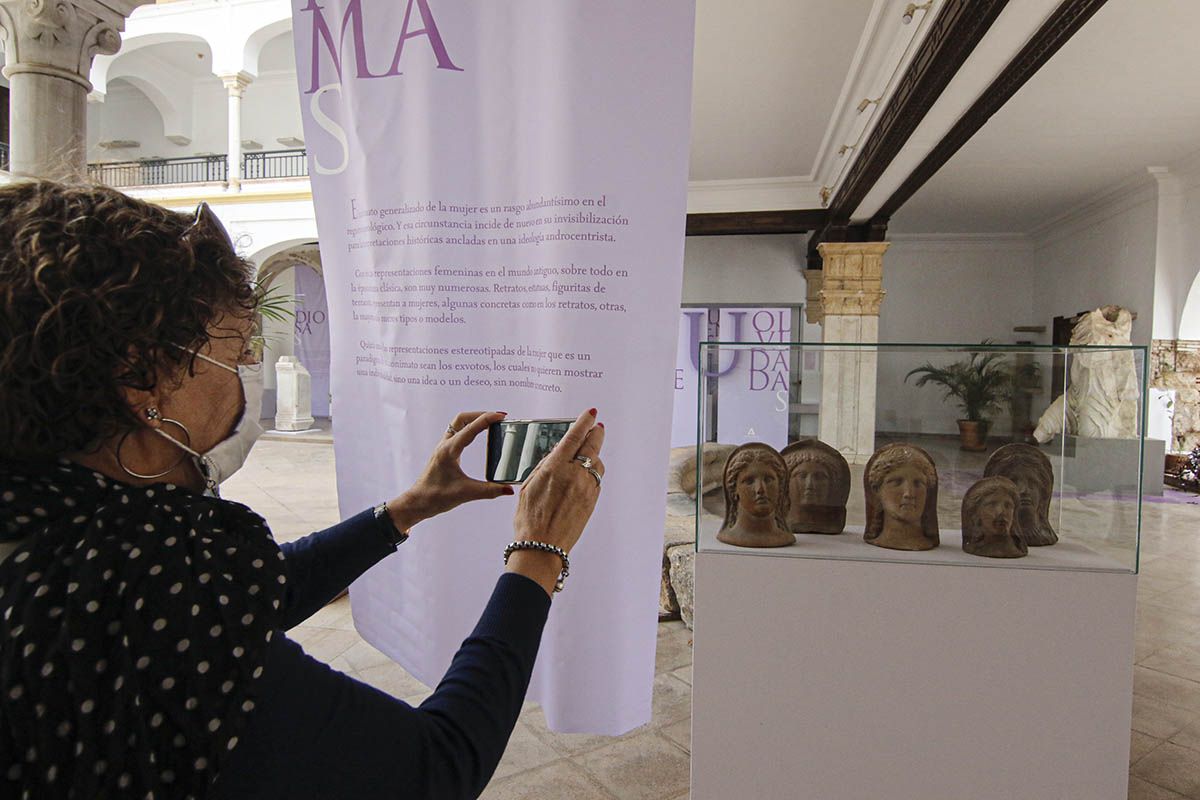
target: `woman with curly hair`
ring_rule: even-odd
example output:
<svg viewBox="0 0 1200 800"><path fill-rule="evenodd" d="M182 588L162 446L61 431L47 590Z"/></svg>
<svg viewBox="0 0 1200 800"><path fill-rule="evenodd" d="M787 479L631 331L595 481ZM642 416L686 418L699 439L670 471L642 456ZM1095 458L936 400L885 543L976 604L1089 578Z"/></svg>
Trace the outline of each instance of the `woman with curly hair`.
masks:
<svg viewBox="0 0 1200 800"><path fill-rule="evenodd" d="M467 502L513 493L510 488L469 479L458 466L461 453L501 413L457 415L415 485L393 499L292 544L277 545L263 519L244 506L217 497L218 484L240 466L257 436L262 373L248 345L256 301L249 270L207 205L190 218L107 190L29 181L0 188L0 438L0 796L9 797L267 798L475 797L489 781L520 711L553 593L567 576L567 553L578 540L597 500L604 430L586 411L522 490L505 569L481 618L432 696L416 709L310 659L286 634L403 542L415 524ZM583 455L597 467L594 474L579 467Z"/></svg>

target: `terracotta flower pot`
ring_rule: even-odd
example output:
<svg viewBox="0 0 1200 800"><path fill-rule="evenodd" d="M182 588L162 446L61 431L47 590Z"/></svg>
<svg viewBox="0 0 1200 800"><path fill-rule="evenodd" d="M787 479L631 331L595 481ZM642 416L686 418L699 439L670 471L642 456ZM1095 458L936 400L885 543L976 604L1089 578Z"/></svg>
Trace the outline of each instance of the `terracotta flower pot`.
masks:
<svg viewBox="0 0 1200 800"><path fill-rule="evenodd" d="M960 433L960 446L962 450L979 452L986 450L986 442L990 425L988 421L957 420Z"/></svg>

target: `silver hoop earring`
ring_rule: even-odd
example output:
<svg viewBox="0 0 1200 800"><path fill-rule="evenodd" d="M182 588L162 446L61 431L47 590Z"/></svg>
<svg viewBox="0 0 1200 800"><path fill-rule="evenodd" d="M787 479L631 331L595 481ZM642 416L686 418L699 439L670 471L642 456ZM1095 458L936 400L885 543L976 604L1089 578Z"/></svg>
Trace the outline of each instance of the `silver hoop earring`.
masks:
<svg viewBox="0 0 1200 800"><path fill-rule="evenodd" d="M184 448L186 452L181 456L179 460L163 471L155 474L142 474L135 472L124 465L121 455L121 449L132 431L128 431L123 435L116 448L116 457L118 465L126 474L139 479L150 480L163 477L171 472L184 462L188 454L192 452L190 446L190 432L184 424L176 420L168 418L162 418L162 422L166 424L172 424L178 427L186 438L187 443L185 444L174 439L161 430L155 429L155 432Z"/></svg>

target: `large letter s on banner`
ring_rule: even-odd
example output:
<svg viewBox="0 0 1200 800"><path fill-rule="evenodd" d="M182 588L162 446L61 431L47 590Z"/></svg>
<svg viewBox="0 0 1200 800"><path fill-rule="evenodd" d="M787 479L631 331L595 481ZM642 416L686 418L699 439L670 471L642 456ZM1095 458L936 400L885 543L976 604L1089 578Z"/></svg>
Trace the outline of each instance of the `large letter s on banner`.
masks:
<svg viewBox="0 0 1200 800"><path fill-rule="evenodd" d="M337 167L332 169L322 166L314 155L313 163L317 173L323 175L333 175L342 173L348 168L349 160L349 151L348 138L344 129L326 114L320 107L320 99L326 92L335 91L340 95L343 87L338 83L332 83L321 87L312 95L310 102L310 108L314 121L337 140L341 144L343 156L341 164Z"/></svg>

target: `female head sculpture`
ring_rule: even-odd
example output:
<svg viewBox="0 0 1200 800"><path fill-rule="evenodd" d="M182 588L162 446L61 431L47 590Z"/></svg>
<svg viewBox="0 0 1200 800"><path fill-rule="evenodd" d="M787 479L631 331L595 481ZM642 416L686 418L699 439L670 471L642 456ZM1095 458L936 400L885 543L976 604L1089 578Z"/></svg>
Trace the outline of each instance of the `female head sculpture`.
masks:
<svg viewBox="0 0 1200 800"><path fill-rule="evenodd" d="M984 478L973 485L963 498L961 515L962 521L963 551L974 555L997 558L1016 558L1028 555L1028 547L1015 527L1016 510L1019 503L1019 490L1015 483L1004 477L997 476Z"/></svg>
<svg viewBox="0 0 1200 800"><path fill-rule="evenodd" d="M904 550L926 550L936 548L940 542L937 514L937 476L935 464L926 451L911 444L889 444L877 450L865 466L864 485L867 517L864 539L867 543L886 548Z"/></svg>
<svg viewBox="0 0 1200 800"><path fill-rule="evenodd" d="M793 544L796 538L787 530L785 521L788 513L787 466L782 457L773 447L759 443L750 443L737 448L730 456L724 469L724 485L726 501L725 522L717 537L723 543L745 547L778 547Z"/></svg>
<svg viewBox="0 0 1200 800"><path fill-rule="evenodd" d="M795 533L839 534L845 529L846 507L850 493L851 475L847 461L836 449L816 439L807 439L788 445L781 453L788 467L788 495L791 508L786 518L788 528Z"/></svg>
<svg viewBox="0 0 1200 800"><path fill-rule="evenodd" d="M1024 444L1009 444L1001 447L992 454L984 468L985 477L1001 476L1009 479L1018 487L1019 497L1015 525L1018 533L1028 546L1040 546L1053 545L1058 541L1058 537L1049 520L1049 511L1053 490L1054 475L1050 459L1036 446Z"/></svg>

